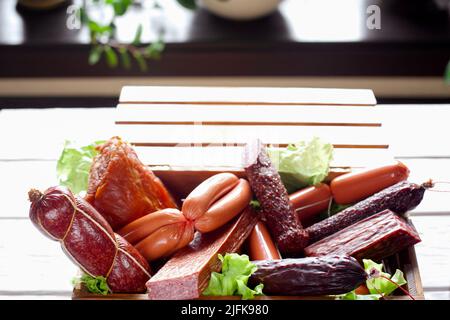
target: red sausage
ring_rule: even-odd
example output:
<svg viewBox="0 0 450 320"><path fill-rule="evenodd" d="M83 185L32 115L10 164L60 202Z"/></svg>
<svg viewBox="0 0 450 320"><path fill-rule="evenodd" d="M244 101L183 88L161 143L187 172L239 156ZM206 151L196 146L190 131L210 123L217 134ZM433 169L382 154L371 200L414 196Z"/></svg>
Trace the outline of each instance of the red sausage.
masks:
<svg viewBox="0 0 450 320"><path fill-rule="evenodd" d="M281 256L271 237L269 232L264 223L260 221L256 225L253 229L249 237L249 255L251 260L277 260L281 259Z"/></svg>
<svg viewBox="0 0 450 320"><path fill-rule="evenodd" d="M211 207L211 205L235 187L239 182L239 178L235 175L231 173L219 173L209 178L196 187L188 196L183 203L181 210L187 219L191 220L195 220L204 215L207 210Z"/></svg>
<svg viewBox="0 0 450 320"><path fill-rule="evenodd" d="M138 251L119 235L114 233L111 227L98 211L82 198L73 195L71 191L65 187L53 187L48 189L43 193L35 189L30 190L29 197L31 202L30 213L30 219L39 230L52 239L60 242L65 253L86 273L92 276L102 276L106 278L109 288L114 292L136 293L145 291L145 285L150 277L150 268L148 264Z"/></svg>
<svg viewBox="0 0 450 320"><path fill-rule="evenodd" d="M342 175L332 180L330 185L332 194L335 202L342 205L356 203L380 191L397 183L407 179L409 175L409 170L402 162L397 162L397 163L350 173Z"/></svg>
<svg viewBox="0 0 450 320"><path fill-rule="evenodd" d="M315 216L328 208L331 198L331 192L328 184L320 183L315 186L305 188L294 193L289 196L289 198L300 220L304 225L308 225Z"/></svg>

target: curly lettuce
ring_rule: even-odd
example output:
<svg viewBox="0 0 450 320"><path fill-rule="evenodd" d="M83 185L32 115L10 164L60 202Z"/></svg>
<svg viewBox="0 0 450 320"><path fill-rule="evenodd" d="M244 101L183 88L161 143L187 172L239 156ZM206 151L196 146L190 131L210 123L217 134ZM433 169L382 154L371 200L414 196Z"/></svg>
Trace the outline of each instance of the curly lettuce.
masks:
<svg viewBox="0 0 450 320"><path fill-rule="evenodd" d="M78 194L86 191L88 186L88 178L93 159L98 153L96 147L99 145L104 143L106 141L96 141L89 145L85 146L75 146L71 141L66 141L62 152L57 162L57 178L60 185L67 186L73 193Z"/></svg>
<svg viewBox="0 0 450 320"><path fill-rule="evenodd" d="M365 295L357 294L355 290L341 295L336 296L336 299L345 300L379 300L382 296L387 296L393 293L398 287L408 283L404 277L403 272L397 269L393 276L383 271L383 264L379 264L371 260L367 259L363 259L364 269L369 274L376 270L379 275L383 276L372 277L366 281L366 285L370 293ZM386 278L390 279L391 281L387 280Z"/></svg>
<svg viewBox="0 0 450 320"><path fill-rule="evenodd" d="M208 287L204 290L203 295L210 296L225 296L240 295L244 300L249 299L253 299L255 295L262 295L263 284L259 284L253 289L247 286L248 280L250 277L257 269L256 265L252 263L247 255L241 255L234 253L228 253L224 256L219 254L218 257L222 263L221 273L213 272L209 281Z"/></svg>
<svg viewBox="0 0 450 320"><path fill-rule="evenodd" d="M315 137L308 141L303 141L290 145L286 148L282 149L276 148L268 148L268 154L275 167L278 171L284 184L289 192L291 192L309 186L315 185L323 181L328 175L331 162L333 158L333 148L332 144L324 142L319 137Z"/></svg>

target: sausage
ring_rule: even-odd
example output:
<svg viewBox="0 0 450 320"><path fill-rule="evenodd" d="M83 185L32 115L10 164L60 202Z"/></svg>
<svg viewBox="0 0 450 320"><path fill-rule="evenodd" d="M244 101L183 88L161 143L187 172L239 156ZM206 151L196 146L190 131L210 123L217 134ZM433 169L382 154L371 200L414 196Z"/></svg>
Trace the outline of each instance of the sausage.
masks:
<svg viewBox="0 0 450 320"><path fill-rule="evenodd" d="M386 210L356 223L305 248L305 254L308 256L320 256L334 254L342 254L351 256L359 260L366 259L371 259L377 261L388 257L399 252L404 249L421 241L419 236L414 227L406 222L403 218L398 216L390 210Z"/></svg>
<svg viewBox="0 0 450 320"><path fill-rule="evenodd" d="M132 222L125 226L117 232L119 234L132 244L135 244L147 237L150 234L154 232L160 228L167 225L178 224L186 223L187 221L183 214L177 209L168 208L166 209L160 210L146 215Z"/></svg>
<svg viewBox="0 0 450 320"><path fill-rule="evenodd" d="M60 242L64 251L74 263L78 265L84 272L92 276L104 276L112 292L122 292L135 293L145 291L145 283L150 279L150 267L140 253L125 240L114 232L106 220L99 214L97 210L83 199L73 195L71 191L65 187L58 186L49 188L43 193L35 189L31 189L28 195L31 202L29 215L32 222L43 234L52 239Z"/></svg>
<svg viewBox="0 0 450 320"><path fill-rule="evenodd" d="M275 244L272 239L268 230L264 223L260 221L256 225L253 229L249 237L248 241L248 245L249 255L251 260L277 260L282 258Z"/></svg>
<svg viewBox="0 0 450 320"><path fill-rule="evenodd" d="M208 178L195 188L188 196L183 203L182 207L182 211L186 218L190 220L195 220L205 214L212 204L232 189L238 184L239 180L237 176L231 173L220 173Z"/></svg>
<svg viewBox="0 0 450 320"><path fill-rule="evenodd" d="M372 168L356 172L348 173L337 177L331 181L330 185L332 194L335 202L342 205L355 203L364 199L390 186L407 179L409 175L409 170L403 163L398 161L396 164L387 165L380 167Z"/></svg>
<svg viewBox="0 0 450 320"><path fill-rule="evenodd" d="M420 185L406 181L402 181L393 186L389 187L378 193L334 215L311 226L306 229L310 238L310 243L313 243L333 234L357 222L384 210L388 209L398 214L402 214L415 208L422 201L426 188L429 186L425 184Z"/></svg>
<svg viewBox="0 0 450 320"><path fill-rule="evenodd" d="M168 208L155 212L151 213L132 222L117 232L135 246L138 251L149 261L155 260L170 255L180 248L185 246L194 238L194 229L193 222L187 220L181 212L177 209Z"/></svg>
<svg viewBox="0 0 450 320"><path fill-rule="evenodd" d="M290 195L289 198L298 216L303 225L309 225L316 215L326 210L328 207L332 198L330 188L327 184L320 183L315 186L308 187L300 190Z"/></svg>
<svg viewBox="0 0 450 320"><path fill-rule="evenodd" d="M282 182L279 174L273 165L263 145L259 139L246 145L244 151L244 163L245 171L251 187L253 191L260 203L263 213L263 218L282 255L287 256L296 256L302 253L308 242L308 236L303 228L291 202L286 189Z"/></svg>
<svg viewBox="0 0 450 320"><path fill-rule="evenodd" d="M148 260L150 261L169 256L181 248L184 247L190 243L194 237L194 229L191 223L182 223L180 224L173 224L164 226L160 228L135 245L136 249Z"/></svg>
<svg viewBox="0 0 450 320"><path fill-rule="evenodd" d="M195 230L205 233L210 232L222 226L244 210L248 205L252 197L252 193L248 182L243 179L239 179L231 173L220 173L206 180L193 190L182 205L183 212L170 208L151 213L132 222L120 229L119 233L132 243L147 260L154 260L169 256L179 249L189 244L193 240Z"/></svg>
<svg viewBox="0 0 450 320"><path fill-rule="evenodd" d="M251 276L249 280L250 285L264 284L264 293L274 295L333 295L346 293L353 290L365 282L368 276L356 259L346 256L332 255L334 256L312 257L296 259L285 259L273 261L254 261L257 269Z"/></svg>
<svg viewBox="0 0 450 320"><path fill-rule="evenodd" d="M195 220L195 229L203 233L212 231L223 225L245 209L248 205L252 198L252 192L249 183L244 179L239 179L237 185L230 191L217 201L201 216Z"/></svg>
<svg viewBox="0 0 450 320"><path fill-rule="evenodd" d="M240 215L221 228L205 234L200 233L196 233L193 241L187 246L179 250L147 283L148 293L149 299L160 300L170 300L193 299L199 298L204 290L207 286L212 272L218 272L221 268L221 263L218 258L218 254L237 252L259 219L258 213L249 206Z"/></svg>

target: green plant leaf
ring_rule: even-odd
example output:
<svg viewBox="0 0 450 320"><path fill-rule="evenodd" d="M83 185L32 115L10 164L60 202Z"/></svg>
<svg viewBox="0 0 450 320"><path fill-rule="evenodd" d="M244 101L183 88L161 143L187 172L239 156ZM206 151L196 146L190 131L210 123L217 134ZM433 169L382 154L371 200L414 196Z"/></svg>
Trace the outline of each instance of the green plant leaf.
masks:
<svg viewBox="0 0 450 320"><path fill-rule="evenodd" d="M133 45L136 46L140 44L141 44L141 38L143 30L143 28L142 24L139 24L138 29L137 27L136 32L134 38L132 42Z"/></svg>
<svg viewBox="0 0 450 320"><path fill-rule="evenodd" d="M249 288L247 284L250 277L257 269L256 265L252 263L247 255L240 255L236 253L228 253L224 256L219 254L218 257L222 263L221 273L213 272L212 274L207 288L204 290L203 295L210 296L225 296L240 295L244 299L253 299L255 295L262 295L263 284L259 284L253 289Z"/></svg>
<svg viewBox="0 0 450 320"><path fill-rule="evenodd" d="M124 15L127 11L129 6L132 4L133 0L106 0L105 3L113 6L114 12L116 16L120 16Z"/></svg>
<svg viewBox="0 0 450 320"><path fill-rule="evenodd" d="M147 47L145 53L146 51L146 56L152 59L160 59L161 55L165 48L165 45L163 41L161 40L159 40L152 43L148 46Z"/></svg>
<svg viewBox="0 0 450 320"><path fill-rule="evenodd" d="M113 48L112 48L108 46L104 46L104 49L107 63L109 67L116 67L118 64L118 58L116 53Z"/></svg>
<svg viewBox="0 0 450 320"><path fill-rule="evenodd" d="M138 64L139 67L142 72L147 71L147 63L144 57L139 51L135 51L134 53L133 51L133 56Z"/></svg>
<svg viewBox="0 0 450 320"><path fill-rule="evenodd" d="M129 54L127 48L123 47L119 49L120 56L121 60L121 62L124 68L129 69L131 68L131 59Z"/></svg>
<svg viewBox="0 0 450 320"><path fill-rule="evenodd" d="M103 47L98 45L94 45L91 49L89 56L88 61L90 65L94 65L98 63L101 57L103 51Z"/></svg>
<svg viewBox="0 0 450 320"><path fill-rule="evenodd" d="M101 25L95 21L93 20L89 20L88 22L88 26L91 32L98 34L103 34L107 32L111 32L112 29L110 25Z"/></svg>
<svg viewBox="0 0 450 320"><path fill-rule="evenodd" d="M62 152L57 162L56 173L57 171L57 179L61 185L66 186L74 193L78 194L87 190L89 173L92 163L93 158L98 154L96 147L99 145L104 143L104 141L98 141L86 146L75 146L72 142L66 141Z"/></svg>
<svg viewBox="0 0 450 320"><path fill-rule="evenodd" d="M197 8L196 0L177 0L178 3L182 6L188 9L190 9L192 10Z"/></svg>

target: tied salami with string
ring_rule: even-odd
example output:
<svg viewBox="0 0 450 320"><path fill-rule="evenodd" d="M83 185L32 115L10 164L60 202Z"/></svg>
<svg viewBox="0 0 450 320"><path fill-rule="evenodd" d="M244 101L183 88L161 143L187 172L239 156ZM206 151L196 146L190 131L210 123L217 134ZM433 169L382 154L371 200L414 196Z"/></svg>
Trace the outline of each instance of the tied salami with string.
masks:
<svg viewBox="0 0 450 320"><path fill-rule="evenodd" d="M111 227L101 215L88 203L83 199L74 195L66 187L51 187L43 193L35 189L29 190L29 200L31 201L30 218L34 225L46 236L60 243L65 253L87 274L94 277L101 276L106 278L109 289L113 292L146 292L145 284L150 278L150 268L147 262L138 251L119 235L114 233Z"/></svg>

